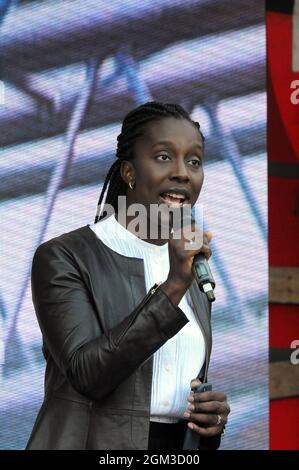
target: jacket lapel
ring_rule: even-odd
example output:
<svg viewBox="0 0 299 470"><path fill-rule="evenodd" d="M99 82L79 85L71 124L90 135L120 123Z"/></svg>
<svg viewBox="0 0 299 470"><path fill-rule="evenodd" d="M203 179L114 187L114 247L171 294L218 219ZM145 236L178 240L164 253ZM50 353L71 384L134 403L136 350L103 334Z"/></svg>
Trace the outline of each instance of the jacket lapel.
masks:
<svg viewBox="0 0 299 470"><path fill-rule="evenodd" d="M204 293L201 292L196 282L197 281L193 281L188 291L190 296L193 309L197 320L201 328L204 335L208 352L208 357L210 357L212 345L212 339L210 318L211 314L211 306Z"/></svg>

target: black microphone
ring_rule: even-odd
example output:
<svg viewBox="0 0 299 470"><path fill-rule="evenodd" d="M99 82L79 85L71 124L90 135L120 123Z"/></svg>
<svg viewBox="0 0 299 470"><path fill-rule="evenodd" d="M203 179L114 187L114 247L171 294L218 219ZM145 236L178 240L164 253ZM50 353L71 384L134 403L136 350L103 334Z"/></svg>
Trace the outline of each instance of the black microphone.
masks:
<svg viewBox="0 0 299 470"><path fill-rule="evenodd" d="M200 252L194 256L194 259L192 267L192 271L196 280L200 290L206 295L207 299L211 302L215 301L214 289L216 285L207 259L204 254ZM178 208L172 208L172 228L174 229L179 227L182 228L185 226L191 226L192 223L196 223L199 227L201 224L195 205L190 211L190 207L185 206Z"/></svg>
<svg viewBox="0 0 299 470"><path fill-rule="evenodd" d="M194 257L192 268L193 273L200 289L200 290L206 294L208 300L211 302L215 301L214 289L216 285L208 262L206 258L203 253L197 253Z"/></svg>
<svg viewBox="0 0 299 470"><path fill-rule="evenodd" d="M216 285L211 271L208 261L203 253L199 253L194 256L194 259L192 269L195 278L201 291L205 293L207 297L207 299L211 302L215 301L215 297L214 293L215 285ZM196 216L196 210L194 205L191 211L191 223L199 223Z"/></svg>
<svg viewBox="0 0 299 470"><path fill-rule="evenodd" d="M212 272L207 259L203 253L198 253L194 258L192 268L193 273L199 288L206 295L209 302L214 302L215 298L214 290L216 285ZM201 225L201 221L199 219L198 211L196 210L196 206L193 206L191 210L191 214L188 214L188 210L186 215L188 219L191 215L191 223L195 223L199 226Z"/></svg>

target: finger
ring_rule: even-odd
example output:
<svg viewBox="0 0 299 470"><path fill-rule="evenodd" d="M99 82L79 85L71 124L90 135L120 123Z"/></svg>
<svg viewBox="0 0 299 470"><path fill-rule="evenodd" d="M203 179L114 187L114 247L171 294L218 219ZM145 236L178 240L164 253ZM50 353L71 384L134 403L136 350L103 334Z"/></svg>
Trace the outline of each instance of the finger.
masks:
<svg viewBox="0 0 299 470"><path fill-rule="evenodd" d="M227 397L223 392L211 391L205 391L207 392L198 393L194 393L193 398L194 396L194 401L204 402L213 401L227 402Z"/></svg>
<svg viewBox="0 0 299 470"><path fill-rule="evenodd" d="M192 389L194 389L203 383L198 379L192 379L190 383L191 390Z"/></svg>
<svg viewBox="0 0 299 470"><path fill-rule="evenodd" d="M184 417L190 421L194 422L204 427L212 427L217 426L221 428L227 421L227 417L225 416L220 415L216 414L210 414L192 413L186 412L186 417L184 412ZM219 424L219 421L219 416L221 416L221 420Z"/></svg>
<svg viewBox="0 0 299 470"><path fill-rule="evenodd" d="M193 256L193 257L200 253L204 254L205 258L209 259L212 255L212 251L209 245L204 243L205 244L198 243L198 239L194 238L193 239L191 235L190 238L185 238L185 243L184 248L188 250L188 256ZM191 239L193 244L189 244Z"/></svg>
<svg viewBox="0 0 299 470"><path fill-rule="evenodd" d="M219 434L220 432L219 427L213 427L207 428L201 427L192 422L190 422L189 424L188 422L188 427L197 433L202 437L211 437Z"/></svg>
<svg viewBox="0 0 299 470"><path fill-rule="evenodd" d="M210 231L206 231L205 230L204 235L206 235L208 242L210 242L212 238L212 232Z"/></svg>
<svg viewBox="0 0 299 470"><path fill-rule="evenodd" d="M210 258L212 254L212 251L209 245L205 244L203 244L200 250L200 252L204 253L205 257Z"/></svg>
<svg viewBox="0 0 299 470"><path fill-rule="evenodd" d="M229 410L228 406L224 403L222 402L214 401L212 402L207 402L203 403L197 402L190 403L187 408L187 411L194 413L215 414L220 414L224 416L228 415L230 410Z"/></svg>

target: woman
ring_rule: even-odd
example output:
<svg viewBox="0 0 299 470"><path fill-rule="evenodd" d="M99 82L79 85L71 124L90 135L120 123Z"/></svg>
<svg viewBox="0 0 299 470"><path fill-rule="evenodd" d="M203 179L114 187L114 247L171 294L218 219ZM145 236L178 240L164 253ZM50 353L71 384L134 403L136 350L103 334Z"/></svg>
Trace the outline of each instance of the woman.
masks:
<svg viewBox="0 0 299 470"><path fill-rule="evenodd" d="M230 410L223 392L190 393L190 382L193 388L206 379L211 351L210 305L195 283L191 268L194 255L200 251L210 256L207 233L201 248L185 250L185 245L199 229L192 225L188 238L185 232L168 230L169 240L162 239L160 227L168 225L167 214L161 216L156 237L149 236L154 225L149 208L163 204L177 208L188 202L192 207L198 198L203 182L202 154L203 138L197 123L178 105L149 102L131 111L125 118L118 139L117 158L108 173L100 196L95 224L66 233L41 245L35 253L32 269L32 290L34 306L43 336L43 352L47 362L45 378L45 397L26 449L148 449L181 450L187 425L198 435L200 449L217 448ZM142 238L136 235L133 216L134 203L145 209L145 228ZM126 196L127 213L121 217L117 196ZM114 209L116 214L105 218L103 210L109 203Z"/></svg>

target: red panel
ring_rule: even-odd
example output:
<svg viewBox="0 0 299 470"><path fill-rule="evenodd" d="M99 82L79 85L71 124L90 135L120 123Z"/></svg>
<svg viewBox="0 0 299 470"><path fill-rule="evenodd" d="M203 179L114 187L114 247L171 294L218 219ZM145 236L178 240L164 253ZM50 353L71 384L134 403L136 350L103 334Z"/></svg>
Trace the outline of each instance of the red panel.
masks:
<svg viewBox="0 0 299 470"><path fill-rule="evenodd" d="M295 214L296 207L299 202L299 181L296 179L279 178L269 177L269 257L271 266L299 266L299 216Z"/></svg>
<svg viewBox="0 0 299 470"><path fill-rule="evenodd" d="M267 132L268 136L267 137L268 157L269 161L275 161L289 163L299 163L294 150L289 140L286 128L281 116L277 99L274 92L270 67L268 66L267 93L267 110L268 118L267 122L268 126ZM299 105L297 105L298 109Z"/></svg>
<svg viewBox="0 0 299 470"><path fill-rule="evenodd" d="M287 398L289 399L277 400L270 400L270 450L294 450L299 449L299 398Z"/></svg>
<svg viewBox="0 0 299 470"><path fill-rule="evenodd" d="M299 79L299 72L292 72L292 67L291 63L292 55L292 16L283 14L268 12L266 16L267 36L267 53L268 71L269 82L271 76L272 86L271 95L275 96L282 124L287 134L287 138L282 142L285 146L288 140L294 151L281 154L276 151L270 153L270 159L275 161L298 162L299 156L299 105L292 104L291 99L291 95L294 90L290 88L292 82ZM269 117L271 120L272 116L270 113Z"/></svg>
<svg viewBox="0 0 299 470"><path fill-rule="evenodd" d="M289 348L291 343L295 339L299 339L299 306L281 305L274 304L270 304L269 311L269 316L270 320L269 325L269 337L270 347L281 348Z"/></svg>
<svg viewBox="0 0 299 470"><path fill-rule="evenodd" d="M292 37L292 15L267 12L266 19L267 36L268 104L268 155L269 161L285 163L299 163L299 105L292 104L291 99L292 88L291 83L295 80L299 80L299 73L292 72L291 65ZM299 199L299 179L269 177L269 260L270 266L299 266L299 218L296 212ZM270 402L270 449L290 450L299 449L299 398L291 398L283 400L274 400ZM299 307L270 304L269 327L270 347L289 348L293 339L299 339Z"/></svg>

